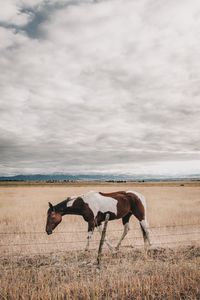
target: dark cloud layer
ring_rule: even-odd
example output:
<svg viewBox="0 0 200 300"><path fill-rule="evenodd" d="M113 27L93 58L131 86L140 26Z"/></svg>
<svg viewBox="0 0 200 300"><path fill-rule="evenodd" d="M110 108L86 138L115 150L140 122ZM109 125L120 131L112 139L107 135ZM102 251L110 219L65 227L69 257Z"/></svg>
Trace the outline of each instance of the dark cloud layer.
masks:
<svg viewBox="0 0 200 300"><path fill-rule="evenodd" d="M29 7L23 0L8 0L4 14L0 12L0 67L3 71L0 75L0 165L0 174L92 171L99 172L157 173L164 174L174 173L179 174L196 173L200 171L200 155L199 142L200 114L199 94L200 71L199 52L200 5L198 0L186 1L151 1L115 0L105 1L29 0Z"/></svg>

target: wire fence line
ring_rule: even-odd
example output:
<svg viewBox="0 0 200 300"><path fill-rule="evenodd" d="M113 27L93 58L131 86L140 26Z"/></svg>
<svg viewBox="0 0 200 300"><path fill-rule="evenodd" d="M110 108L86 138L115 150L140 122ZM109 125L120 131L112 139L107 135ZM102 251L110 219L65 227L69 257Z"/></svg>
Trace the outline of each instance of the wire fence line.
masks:
<svg viewBox="0 0 200 300"><path fill-rule="evenodd" d="M0 247L11 247L24 246L28 246L43 245L68 244L84 243L87 241L85 240L75 240L71 241L62 241L46 242L28 243L16 243L4 244L0 244ZM151 237L154 238L158 238L173 236L183 236L200 234L200 231L188 231L186 232L162 234L151 234ZM128 240L133 240L142 238L141 234L140 236L134 236L128 237ZM94 239L89 242L94 243L99 242L99 239ZM110 240L113 241L115 241L119 240L116 238L112 238L111 236ZM168 243L167 241L166 244L170 243L176 243L177 241L175 242L173 241L169 241ZM195 239L195 241L199 241L200 239ZM182 241L178 241L179 242L185 242L183 239ZM165 243L161 242L161 244L165 244Z"/></svg>
<svg viewBox="0 0 200 300"><path fill-rule="evenodd" d="M167 228L186 227L191 226L189 227L196 226L200 226L199 222L198 224L186 224L170 225L152 226L148 227L150 230L153 229ZM44 231L39 231L21 232L17 232L13 231L15 232L0 232L0 235L15 235L32 234L45 234L46 236L46 232ZM56 232L55 230L54 234L65 234L84 233L87 231L85 230L75 230L73 231L64 231ZM113 232L118 232L123 231L123 227L122 229L112 229L107 231L108 233ZM136 231L140 230L139 228L137 229L131 229L131 231Z"/></svg>

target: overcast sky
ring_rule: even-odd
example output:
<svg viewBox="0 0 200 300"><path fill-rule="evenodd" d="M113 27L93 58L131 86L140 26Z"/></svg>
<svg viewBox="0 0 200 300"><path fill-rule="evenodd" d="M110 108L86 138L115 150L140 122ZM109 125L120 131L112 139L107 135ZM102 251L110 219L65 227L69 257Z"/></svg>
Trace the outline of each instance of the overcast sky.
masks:
<svg viewBox="0 0 200 300"><path fill-rule="evenodd" d="M200 173L200 0L98 0L7 0L1 6L0 17L0 175L9 175L21 173L79 172L117 172L163 174L179 174Z"/></svg>

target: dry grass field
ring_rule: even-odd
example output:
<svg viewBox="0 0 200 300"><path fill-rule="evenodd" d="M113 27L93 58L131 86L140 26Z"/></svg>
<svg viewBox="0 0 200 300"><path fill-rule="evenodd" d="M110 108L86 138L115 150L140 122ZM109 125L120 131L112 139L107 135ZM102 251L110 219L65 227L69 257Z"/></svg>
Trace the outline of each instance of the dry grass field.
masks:
<svg viewBox="0 0 200 300"><path fill-rule="evenodd" d="M141 184L131 183L115 184L91 183L56 185L42 185L0 184L0 299L39 299L150 299L200 299L200 201L200 182L176 183ZM48 200L54 204L71 195L78 195L90 190L106 191L129 190L135 190L144 194L147 200L149 222L152 244L148 257L144 256L142 235L136 220L132 216L131 223L131 229L120 250L117 254L112 254L104 245L101 268L97 268L95 264L99 237L98 233L94 233L90 251L86 253L83 250L86 243L87 231L87 225L81 217L75 216L65 216L53 235L47 236L45 232L46 215ZM121 221L113 221L108 224L108 236L113 244L117 244L123 229Z"/></svg>

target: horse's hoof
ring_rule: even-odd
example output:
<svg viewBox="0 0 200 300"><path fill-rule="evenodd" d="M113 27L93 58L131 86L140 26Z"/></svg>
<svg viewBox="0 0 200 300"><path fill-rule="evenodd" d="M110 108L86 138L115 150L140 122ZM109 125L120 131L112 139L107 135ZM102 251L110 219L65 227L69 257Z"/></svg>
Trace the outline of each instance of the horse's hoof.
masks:
<svg viewBox="0 0 200 300"><path fill-rule="evenodd" d="M118 253L119 252L119 248L114 247L112 250L112 254L114 255Z"/></svg>

